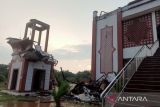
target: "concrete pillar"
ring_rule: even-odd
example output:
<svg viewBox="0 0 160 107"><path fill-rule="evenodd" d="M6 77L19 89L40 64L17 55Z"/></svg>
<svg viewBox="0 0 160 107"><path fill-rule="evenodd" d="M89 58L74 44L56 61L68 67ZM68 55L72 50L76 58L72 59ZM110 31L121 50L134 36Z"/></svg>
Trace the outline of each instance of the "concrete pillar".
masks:
<svg viewBox="0 0 160 107"><path fill-rule="evenodd" d="M46 35L45 47L44 51L47 52L48 45L49 35L49 29L48 27L46 34Z"/></svg>
<svg viewBox="0 0 160 107"><path fill-rule="evenodd" d="M39 36L38 41L38 45L40 45L41 41L41 39L42 31L39 31Z"/></svg>
<svg viewBox="0 0 160 107"><path fill-rule="evenodd" d="M97 13L99 12L95 11L94 10L93 15L92 29L92 53L91 66L92 79L95 80L96 80L96 50L97 42L96 44L97 38L96 40L97 32Z"/></svg>
<svg viewBox="0 0 160 107"><path fill-rule="evenodd" d="M123 38L122 25L122 9L120 8L118 9L117 18L117 38L118 42L117 40L118 46L117 45L118 48L118 71L120 71L123 67Z"/></svg>
<svg viewBox="0 0 160 107"><path fill-rule="evenodd" d="M28 28L28 24L26 24L25 32L24 37L25 38L27 38Z"/></svg>
<svg viewBox="0 0 160 107"><path fill-rule="evenodd" d="M152 12L152 25L153 33L153 37L154 43L157 39L157 32L156 19L155 12Z"/></svg>
<svg viewBox="0 0 160 107"><path fill-rule="evenodd" d="M35 27L33 27L32 30L31 40L34 41L35 33Z"/></svg>

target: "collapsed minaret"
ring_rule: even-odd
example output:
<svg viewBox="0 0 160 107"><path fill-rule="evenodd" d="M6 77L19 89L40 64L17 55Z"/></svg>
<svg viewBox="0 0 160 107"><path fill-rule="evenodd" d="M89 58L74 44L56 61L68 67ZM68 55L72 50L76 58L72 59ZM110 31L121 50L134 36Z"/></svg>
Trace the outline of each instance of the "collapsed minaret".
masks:
<svg viewBox="0 0 160 107"><path fill-rule="evenodd" d="M57 62L53 57L52 55L47 53L48 44L49 36L49 32L50 26L47 24L43 22L39 21L35 19L31 19L26 25L24 37L23 39L11 38L7 38L8 40L8 42L11 46L13 50L11 64L10 62L9 69L8 86L8 90L11 90L21 92L25 92L44 91L51 90L52 88L52 81L54 80L53 76L53 72L54 66ZM41 42L42 32L45 31L46 31L45 40L45 44L44 49L41 49ZM38 41L35 41L35 36L38 36ZM29 30L31 30L31 35L28 35ZM35 32L39 32L39 35L36 35Z"/></svg>

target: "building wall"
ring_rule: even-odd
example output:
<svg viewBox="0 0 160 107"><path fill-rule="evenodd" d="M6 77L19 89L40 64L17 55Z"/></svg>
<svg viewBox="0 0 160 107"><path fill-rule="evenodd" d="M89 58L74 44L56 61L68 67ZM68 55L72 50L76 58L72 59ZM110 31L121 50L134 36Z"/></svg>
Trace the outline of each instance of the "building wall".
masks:
<svg viewBox="0 0 160 107"><path fill-rule="evenodd" d="M155 2L151 2L147 4L144 4L135 8L127 9L130 7L128 6L127 8L127 6L123 8L123 14L122 12L123 20L127 20L135 18L141 16L148 14L151 14L151 18L152 26L151 24L152 28L152 30L151 34L152 32L153 43L151 43L151 41L147 44L150 46L152 46L157 39L157 35L156 24L157 23L156 20L156 10L159 10L160 8L160 1L153 1ZM124 59L129 58L131 58L136 54L143 44L142 44L138 46L136 46L124 47L123 52L123 57Z"/></svg>
<svg viewBox="0 0 160 107"><path fill-rule="evenodd" d="M153 42L153 35L152 20L152 14L150 13L148 14L134 18L127 20L123 21L123 46L124 48L131 47L139 46L143 45L147 43L148 44L152 44Z"/></svg>
<svg viewBox="0 0 160 107"><path fill-rule="evenodd" d="M18 55L15 55L12 59L11 66L12 64L10 71L10 76L9 74L10 77L9 78L8 89L10 89L12 80L12 76L13 72L14 69L18 69L18 77L17 75L18 79L17 80L16 91L20 90L19 89L20 80L23 79L21 77L22 69L22 65L23 61L21 59Z"/></svg>
<svg viewBox="0 0 160 107"><path fill-rule="evenodd" d="M97 42L96 49L96 79L100 78L102 75L102 73L100 71L100 56L99 51L101 47L100 44L101 46L100 40L101 42L101 30L107 26L112 26L113 28L113 46L115 49L113 55L113 71L117 72L118 70L118 61L117 46L117 12L115 12L111 13L108 17L107 15L106 18L98 20L97 23L97 33L96 44ZM104 59L106 59L105 57Z"/></svg>
<svg viewBox="0 0 160 107"><path fill-rule="evenodd" d="M35 62L29 62L27 74L26 82L25 87L25 91L31 91L32 86L32 82L33 74L34 69L40 69L45 70L45 77L44 90L49 90L50 76L51 69L51 65L50 64L46 64L43 62L39 62L33 63Z"/></svg>
<svg viewBox="0 0 160 107"><path fill-rule="evenodd" d="M143 0L143 1L130 5L126 6L122 8L122 19L124 23L126 20L130 20L139 17L149 14L149 18L144 21L144 24L147 20L148 22L146 23L150 30L149 34L146 35L150 35L149 36L145 42L134 45L132 44L127 45L123 47L123 59L125 59L132 58L144 44L149 43L147 44L150 48L157 40L157 32L156 27L157 29L157 23L160 23L160 15L158 16L157 17L158 12L155 14L157 10L160 10L160 1L158 0L150 1L152 0ZM101 47L101 30L107 26L113 26L113 46L115 49L114 53L113 54L113 71L118 72L118 54L117 50L118 50L117 36L118 31L117 26L118 28L117 24L119 24L117 18L118 17L117 14L118 10L116 10L109 13L107 13L103 15L98 17L96 28L97 26L96 33L96 79L100 78L102 75L100 71L100 56L99 51ZM154 49L150 50L146 48L145 50L147 50L140 55L143 56L146 54L148 56L154 55L153 54L158 47L159 46L155 46ZM157 20L156 18L158 17L159 19ZM103 58L106 59L108 58ZM145 16L144 18L146 18ZM124 40L123 41L124 43Z"/></svg>

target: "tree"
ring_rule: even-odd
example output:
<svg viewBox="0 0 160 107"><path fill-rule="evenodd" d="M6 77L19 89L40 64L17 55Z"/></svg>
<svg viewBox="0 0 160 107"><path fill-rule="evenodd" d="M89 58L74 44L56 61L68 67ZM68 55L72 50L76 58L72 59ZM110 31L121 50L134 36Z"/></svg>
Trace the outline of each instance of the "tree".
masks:
<svg viewBox="0 0 160 107"><path fill-rule="evenodd" d="M1 64L0 65L0 82L4 82L7 78L8 74L7 65Z"/></svg>
<svg viewBox="0 0 160 107"><path fill-rule="evenodd" d="M66 79L72 82L79 82L84 80L88 80L87 79L89 80L91 78L91 74L90 71L87 70L83 71L79 71L79 72L75 74L67 70L63 71L63 72L65 79ZM56 76L60 79L58 80L63 80L62 72L61 72L57 70L55 70L55 75L58 75Z"/></svg>
<svg viewBox="0 0 160 107"><path fill-rule="evenodd" d="M76 75L76 79L79 81L81 81L86 80L91 78L91 73L88 71L86 70L82 72L79 71Z"/></svg>
<svg viewBox="0 0 160 107"><path fill-rule="evenodd" d="M61 97L65 95L68 91L70 87L68 82L63 80L58 80L60 79L56 76L58 75L54 76L56 77L57 83L58 84L57 87L56 86L52 93L53 96L56 104L56 107L61 107L61 102L60 101Z"/></svg>

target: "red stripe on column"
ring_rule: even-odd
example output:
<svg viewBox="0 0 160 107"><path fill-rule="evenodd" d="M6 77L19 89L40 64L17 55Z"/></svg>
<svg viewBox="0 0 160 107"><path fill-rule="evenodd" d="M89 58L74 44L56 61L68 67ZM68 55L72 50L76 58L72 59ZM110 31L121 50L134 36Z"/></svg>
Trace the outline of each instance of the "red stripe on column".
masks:
<svg viewBox="0 0 160 107"><path fill-rule="evenodd" d="M52 81L54 78L53 79L54 69L54 64L52 62L51 66L50 75L49 88L49 90L52 90L52 83L53 85Z"/></svg>
<svg viewBox="0 0 160 107"><path fill-rule="evenodd" d="M21 78L19 87L19 91L25 91L25 87L27 75L28 67L28 61L24 59L23 62L22 69L21 73L22 71Z"/></svg>
<svg viewBox="0 0 160 107"><path fill-rule="evenodd" d="M92 79L95 80L96 80L96 34L97 26L96 17L93 18L92 31L92 53L91 66Z"/></svg>
<svg viewBox="0 0 160 107"><path fill-rule="evenodd" d="M120 71L123 67L123 41L122 28L122 14L121 7L119 10L118 8L117 19L118 17L117 22L117 31L118 35L117 33L117 38L118 42L117 40L118 44L118 71Z"/></svg>

